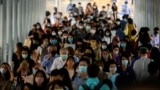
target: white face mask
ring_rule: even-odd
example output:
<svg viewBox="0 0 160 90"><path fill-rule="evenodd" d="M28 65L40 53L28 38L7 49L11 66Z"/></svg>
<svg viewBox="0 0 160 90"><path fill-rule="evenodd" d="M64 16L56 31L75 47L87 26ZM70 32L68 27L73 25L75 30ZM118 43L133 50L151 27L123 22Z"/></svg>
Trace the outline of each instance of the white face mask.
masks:
<svg viewBox="0 0 160 90"><path fill-rule="evenodd" d="M61 36L62 34L61 30L60 32L59 30L58 35Z"/></svg>
<svg viewBox="0 0 160 90"><path fill-rule="evenodd" d="M2 74L4 74L8 71L6 69L2 68L0 68L0 73Z"/></svg>
<svg viewBox="0 0 160 90"><path fill-rule="evenodd" d="M113 68L109 68L109 71L115 73L117 71L117 67Z"/></svg>
<svg viewBox="0 0 160 90"><path fill-rule="evenodd" d="M57 34L54 32L52 32L52 35L55 36Z"/></svg>
<svg viewBox="0 0 160 90"><path fill-rule="evenodd" d="M68 36L63 36L64 39L68 38L66 37Z"/></svg>
<svg viewBox="0 0 160 90"><path fill-rule="evenodd" d="M83 27L84 26L79 26L79 29L82 29Z"/></svg>
<svg viewBox="0 0 160 90"><path fill-rule="evenodd" d="M53 89L56 90L65 90L63 89Z"/></svg>
<svg viewBox="0 0 160 90"><path fill-rule="evenodd" d="M114 54L118 54L120 52L118 51L114 51Z"/></svg>
<svg viewBox="0 0 160 90"><path fill-rule="evenodd" d="M120 25L120 21L117 21L116 24L119 25Z"/></svg>
<svg viewBox="0 0 160 90"><path fill-rule="evenodd" d="M96 30L90 30L91 34L95 34L96 32Z"/></svg>

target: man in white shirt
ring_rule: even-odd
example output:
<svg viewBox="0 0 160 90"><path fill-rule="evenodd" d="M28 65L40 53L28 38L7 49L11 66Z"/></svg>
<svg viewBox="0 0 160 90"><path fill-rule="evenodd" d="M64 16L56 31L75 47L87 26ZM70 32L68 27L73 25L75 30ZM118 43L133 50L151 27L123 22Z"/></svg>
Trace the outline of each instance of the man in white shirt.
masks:
<svg viewBox="0 0 160 90"><path fill-rule="evenodd" d="M136 60L133 66L133 68L136 74L136 80L139 82L147 78L148 78L149 75L148 70L148 65L151 61L148 57L147 59L147 55L148 49L145 47L141 47L140 50L140 59Z"/></svg>
<svg viewBox="0 0 160 90"><path fill-rule="evenodd" d="M128 17L130 16L131 12L130 7L128 5L128 1L125 1L125 4L122 5L122 8L121 13L123 17L124 15Z"/></svg>
<svg viewBox="0 0 160 90"><path fill-rule="evenodd" d="M60 51L60 57L57 57L54 61L51 67L50 71L54 70L55 69L61 69L65 64L68 57L68 50L65 48L61 48Z"/></svg>
<svg viewBox="0 0 160 90"><path fill-rule="evenodd" d="M153 47L155 47L159 48L159 44L160 46L159 42L160 44L159 39L160 39L159 34L159 29L160 28L156 27L154 29L154 34L152 35L152 39L151 43Z"/></svg>

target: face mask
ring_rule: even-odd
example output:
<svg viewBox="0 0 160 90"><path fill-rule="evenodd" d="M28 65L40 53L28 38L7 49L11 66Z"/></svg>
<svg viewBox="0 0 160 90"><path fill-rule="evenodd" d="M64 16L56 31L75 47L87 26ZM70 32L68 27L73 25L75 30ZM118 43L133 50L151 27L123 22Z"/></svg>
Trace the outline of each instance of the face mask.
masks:
<svg viewBox="0 0 160 90"><path fill-rule="evenodd" d="M127 66L128 64L128 60L122 60L122 65L123 65Z"/></svg>
<svg viewBox="0 0 160 90"><path fill-rule="evenodd" d="M96 32L96 30L91 30L91 32L90 30L91 34L95 34Z"/></svg>
<svg viewBox="0 0 160 90"><path fill-rule="evenodd" d="M105 59L108 59L108 55L103 55L104 60Z"/></svg>
<svg viewBox="0 0 160 90"><path fill-rule="evenodd" d="M87 72L87 66L79 66L79 73L83 73Z"/></svg>
<svg viewBox="0 0 160 90"><path fill-rule="evenodd" d="M65 90L63 89L53 89L56 90Z"/></svg>
<svg viewBox="0 0 160 90"><path fill-rule="evenodd" d="M60 32L59 30L58 35L61 36L62 34L61 30Z"/></svg>
<svg viewBox="0 0 160 90"><path fill-rule="evenodd" d="M54 55L56 54L56 51L51 51L51 54Z"/></svg>
<svg viewBox="0 0 160 90"><path fill-rule="evenodd" d="M91 20L92 19L88 18L87 21L90 22Z"/></svg>
<svg viewBox="0 0 160 90"><path fill-rule="evenodd" d="M109 71L115 73L117 71L117 67L113 68L109 68Z"/></svg>
<svg viewBox="0 0 160 90"><path fill-rule="evenodd" d="M5 74L7 71L6 69L2 68L0 68L0 70L1 74Z"/></svg>
<svg viewBox="0 0 160 90"><path fill-rule="evenodd" d="M59 56L63 59L61 60L65 60L69 57L68 56L67 54L62 54Z"/></svg>
<svg viewBox="0 0 160 90"><path fill-rule="evenodd" d="M52 42L51 43L54 45L55 45L59 42L55 39L54 39L50 41Z"/></svg>
<svg viewBox="0 0 160 90"><path fill-rule="evenodd" d="M126 43L121 43L121 45L119 45L123 48L126 48Z"/></svg>
<svg viewBox="0 0 160 90"><path fill-rule="evenodd" d="M120 21L117 21L116 24L119 25L120 25Z"/></svg>
<svg viewBox="0 0 160 90"><path fill-rule="evenodd" d="M56 33L54 32L51 33L53 34L51 35L56 36Z"/></svg>
<svg viewBox="0 0 160 90"><path fill-rule="evenodd" d="M44 82L44 78L40 77L36 77L35 80L35 82L39 85L43 83Z"/></svg>
<svg viewBox="0 0 160 90"><path fill-rule="evenodd" d="M73 38L68 38L69 43L72 43L73 42Z"/></svg>
<svg viewBox="0 0 160 90"><path fill-rule="evenodd" d="M123 20L126 22L129 20L125 19Z"/></svg>
<svg viewBox="0 0 160 90"><path fill-rule="evenodd" d="M79 26L79 29L82 29L83 27L84 26Z"/></svg>
<svg viewBox="0 0 160 90"><path fill-rule="evenodd" d="M107 32L106 35L107 36L109 36L111 34Z"/></svg>
<svg viewBox="0 0 160 90"><path fill-rule="evenodd" d="M107 46L106 45L102 45L102 48L103 50L107 48Z"/></svg>
<svg viewBox="0 0 160 90"><path fill-rule="evenodd" d="M22 58L25 59L28 57L28 54L22 54Z"/></svg>
<svg viewBox="0 0 160 90"><path fill-rule="evenodd" d="M33 67L32 71L34 75L36 74L38 70L34 68Z"/></svg>
<svg viewBox="0 0 160 90"><path fill-rule="evenodd" d="M66 37L68 36L63 36L64 39L68 38Z"/></svg>
<svg viewBox="0 0 160 90"><path fill-rule="evenodd" d="M93 19L93 16L90 16L90 19Z"/></svg>
<svg viewBox="0 0 160 90"><path fill-rule="evenodd" d="M41 26L37 25L37 29L40 29L40 27Z"/></svg>
<svg viewBox="0 0 160 90"><path fill-rule="evenodd" d="M115 53L116 55L120 52L118 51L114 51L114 55Z"/></svg>
<svg viewBox="0 0 160 90"><path fill-rule="evenodd" d="M91 30L91 26L86 26L86 30L88 31Z"/></svg>
<svg viewBox="0 0 160 90"><path fill-rule="evenodd" d="M102 66L99 67L100 71L104 71L103 70Z"/></svg>
<svg viewBox="0 0 160 90"><path fill-rule="evenodd" d="M44 42L45 46L48 46L48 42L46 42L48 41Z"/></svg>

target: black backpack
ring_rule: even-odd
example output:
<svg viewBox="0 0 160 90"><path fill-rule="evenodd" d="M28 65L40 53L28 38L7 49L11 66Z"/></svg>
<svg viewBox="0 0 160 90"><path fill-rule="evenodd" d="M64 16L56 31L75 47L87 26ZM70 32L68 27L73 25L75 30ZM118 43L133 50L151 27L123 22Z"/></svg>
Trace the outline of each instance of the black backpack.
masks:
<svg viewBox="0 0 160 90"><path fill-rule="evenodd" d="M100 89L104 84L108 85L111 90L113 86L112 87L112 82L108 79L106 79L102 81L97 84L93 90L100 90ZM82 85L82 86L84 90L92 90L85 84Z"/></svg>

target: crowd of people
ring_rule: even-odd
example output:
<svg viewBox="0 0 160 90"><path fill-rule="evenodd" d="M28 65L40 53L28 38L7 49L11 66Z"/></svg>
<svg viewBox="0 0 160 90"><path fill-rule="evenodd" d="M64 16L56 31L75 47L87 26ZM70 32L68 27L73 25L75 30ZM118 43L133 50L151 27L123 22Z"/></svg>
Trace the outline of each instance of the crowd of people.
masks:
<svg viewBox="0 0 160 90"><path fill-rule="evenodd" d="M69 16L63 16L63 13L58 11L56 7L54 9L53 15L51 15L47 12L42 26L39 22L33 25L24 43L18 42L16 46L16 50L13 54L12 59L12 66L4 62L0 67L0 89L3 90L149 90L159 90L160 80L160 67L159 34L159 28L157 27L154 28L154 33L152 34L149 33L150 29L147 27L143 27L139 30L137 30L136 25L125 7L124 10L124 14L122 19L117 18L117 11L118 9L115 3L111 6L108 3L107 6L102 6L103 10L99 11L96 3L88 3L86 7L85 12L79 1L77 8L75 4L70 4L67 8ZM126 1L124 6L128 6Z"/></svg>

